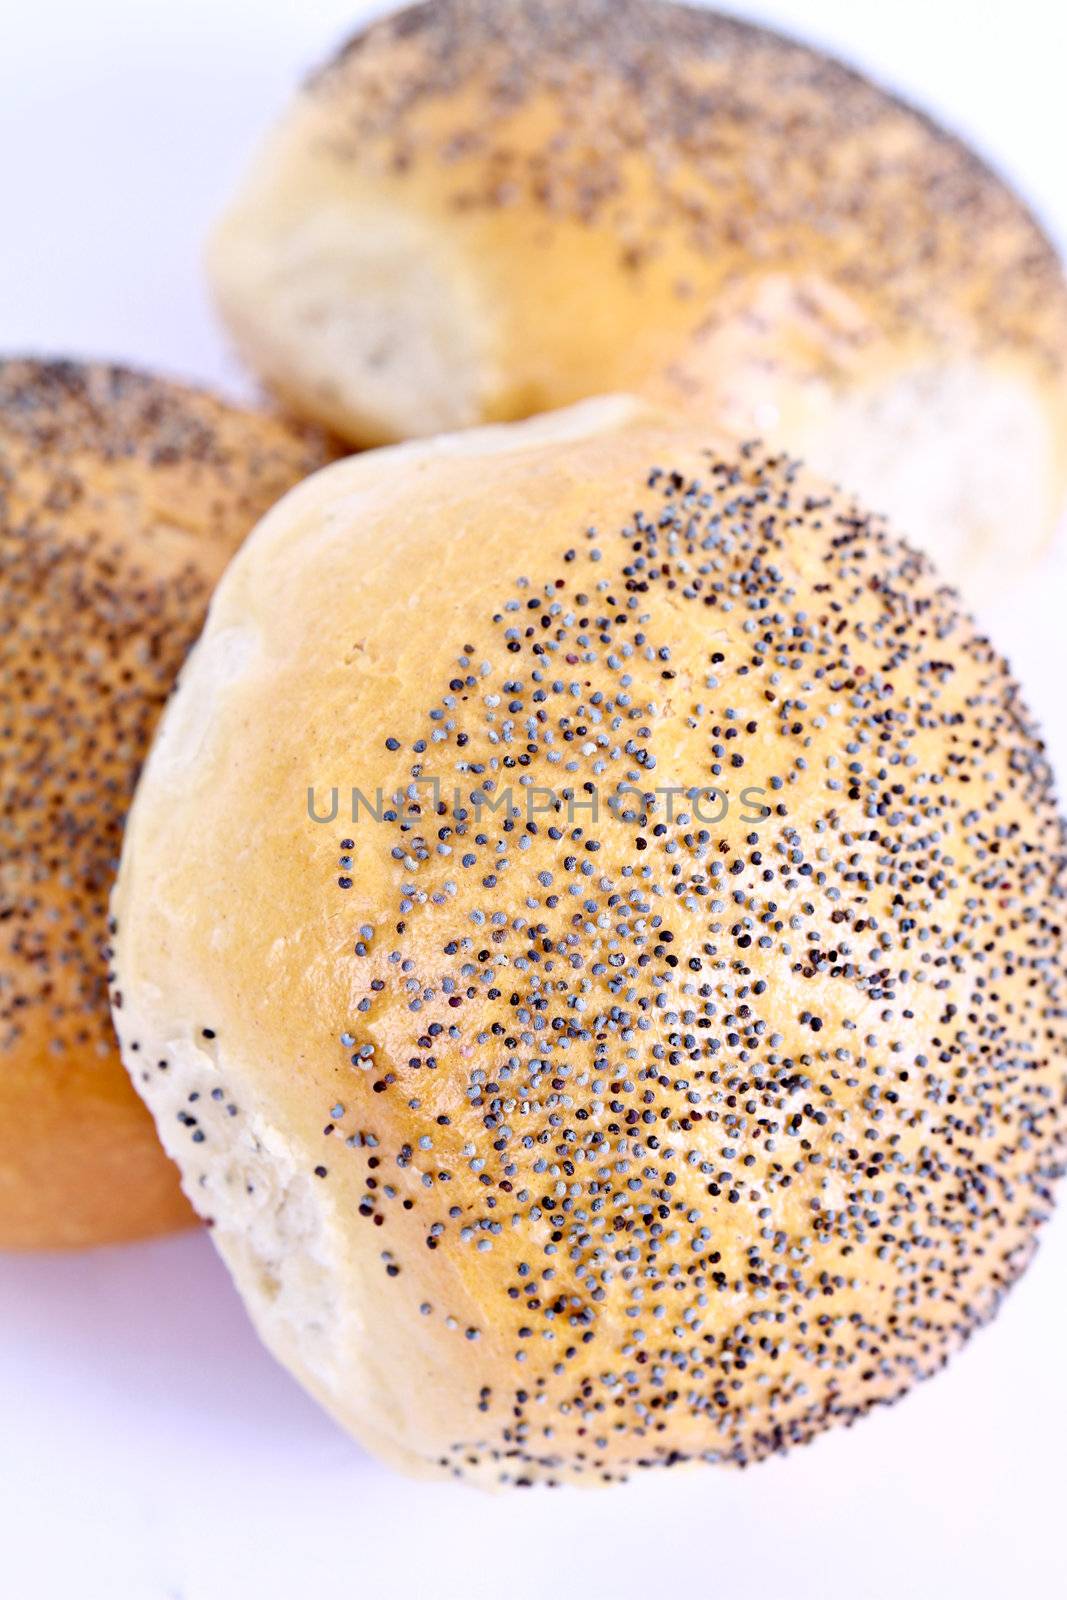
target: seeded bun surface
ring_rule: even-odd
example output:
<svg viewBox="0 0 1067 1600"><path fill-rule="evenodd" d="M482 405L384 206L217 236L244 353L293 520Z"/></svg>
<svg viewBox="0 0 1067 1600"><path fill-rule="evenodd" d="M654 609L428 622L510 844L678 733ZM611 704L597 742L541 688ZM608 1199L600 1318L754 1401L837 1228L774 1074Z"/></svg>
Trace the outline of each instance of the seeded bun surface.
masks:
<svg viewBox="0 0 1067 1600"><path fill-rule="evenodd" d="M233 409L204 394L115 367L8 359L0 362L0 1206L0 1248L85 1245L151 1234L192 1221L176 1177L119 1061L107 1003L107 901L120 847L123 817L159 711L204 616L211 587L244 534L286 489L325 458L316 441L273 420Z"/></svg>
<svg viewBox="0 0 1067 1600"><path fill-rule="evenodd" d="M348 460L318 473L264 520L228 570L149 757L130 818L117 890L113 1005L124 1058L268 1345L366 1445L407 1469L497 1484L614 1480L640 1465L756 1460L893 1399L938 1367L989 1316L1030 1258L1064 1153L1063 840L1043 751L1006 667L920 557L786 459L721 442L623 399Z"/></svg>
<svg viewBox="0 0 1067 1600"><path fill-rule="evenodd" d="M306 86L263 151L214 238L210 267L223 316L252 366L297 408L364 445L527 415L621 388L690 407L701 424L784 447L890 516L973 595L988 596L1042 551L1063 512L1067 490L1067 287L1052 247L1023 204L974 154L923 116L824 55L732 18L651 0L432 0L370 25Z"/></svg>

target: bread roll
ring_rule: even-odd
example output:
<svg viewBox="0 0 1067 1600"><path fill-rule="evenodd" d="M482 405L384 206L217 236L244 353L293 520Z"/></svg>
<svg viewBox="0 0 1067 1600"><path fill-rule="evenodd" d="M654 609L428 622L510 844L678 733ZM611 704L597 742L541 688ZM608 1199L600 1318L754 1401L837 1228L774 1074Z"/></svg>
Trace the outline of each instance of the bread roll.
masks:
<svg viewBox="0 0 1067 1600"><path fill-rule="evenodd" d="M0 1156L0 1248L86 1245L152 1234L193 1221L169 1163L119 1061L107 1004L107 900L120 846L123 816L155 722L181 661L202 622L212 584L246 531L283 492L325 458L313 437L181 386L114 367L7 359L0 362Z"/></svg>
<svg viewBox="0 0 1067 1600"><path fill-rule="evenodd" d="M887 514L981 600L1041 554L1063 510L1067 485L1067 292L1055 253L1025 206L968 149L916 112L824 55L732 18L648 0L433 0L367 27L306 87L262 152L215 236L209 261L221 313L251 366L292 405L363 446L526 415L620 388L691 407L699 421L786 447Z"/></svg>
<svg viewBox="0 0 1067 1600"><path fill-rule="evenodd" d="M407 1469L500 1484L614 1480L636 1467L694 1459L748 1463L892 1399L934 1370L990 1315L1030 1257L1064 1151L1063 839L1042 747L1005 665L918 556L786 458L720 444L635 402L607 399L547 417L355 457L314 476L265 518L228 570L145 767L127 831L117 889L113 1004L123 1056L268 1345L368 1447Z"/></svg>

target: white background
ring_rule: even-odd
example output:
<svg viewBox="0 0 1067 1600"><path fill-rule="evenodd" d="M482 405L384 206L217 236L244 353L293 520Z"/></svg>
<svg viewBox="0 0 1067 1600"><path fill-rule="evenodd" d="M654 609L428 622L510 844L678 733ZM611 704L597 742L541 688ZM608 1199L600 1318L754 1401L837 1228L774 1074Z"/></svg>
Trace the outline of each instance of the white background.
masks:
<svg viewBox="0 0 1067 1600"><path fill-rule="evenodd" d="M340 1434L259 1347L226 1276L203 1235L68 1258L0 1258L0 1595L19 1600L473 1600L551 1595L561 1600L682 1600L1037 1600L1066 1594L1067 1215L1062 1216L1000 1318L943 1375L892 1410L751 1472L654 1473L616 1492L537 1492L497 1500L454 1486L409 1484L379 1467ZM0 0L0 349L128 358L241 390L243 381L210 316L199 271L202 240L251 147L296 83L369 8L342 0ZM762 0L750 13L834 47L966 133L1024 188L1061 244L1067 239L1066 9L1059 0ZM1064 618L1067 562L1062 555L997 622L1067 775Z"/></svg>

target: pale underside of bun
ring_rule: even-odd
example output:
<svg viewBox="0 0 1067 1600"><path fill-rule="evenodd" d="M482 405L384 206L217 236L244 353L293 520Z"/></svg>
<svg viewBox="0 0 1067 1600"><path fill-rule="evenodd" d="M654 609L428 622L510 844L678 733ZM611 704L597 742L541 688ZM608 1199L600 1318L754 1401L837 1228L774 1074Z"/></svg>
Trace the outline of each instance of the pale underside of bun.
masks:
<svg viewBox="0 0 1067 1600"><path fill-rule="evenodd" d="M1067 291L1055 252L1026 208L968 149L918 113L828 57L736 19L650 0L434 0L368 26L303 92L264 149L212 242L211 270L222 314L250 363L294 406L364 445L525 415L624 388L690 408L701 424L785 448L888 515L974 597L983 598L1041 554L1063 512L1067 479Z"/></svg>
<svg viewBox="0 0 1067 1600"><path fill-rule="evenodd" d="M119 853L123 817L154 725L183 657L200 628L213 582L245 533L288 487L327 458L320 442L306 431L227 406L207 394L119 367L63 361L1 360L0 365L0 1048L0 1249L87 1245L155 1233L193 1221L170 1164L117 1056L107 996L107 900Z"/></svg>
<svg viewBox="0 0 1067 1600"><path fill-rule="evenodd" d="M348 460L317 474L268 515L228 569L148 759L131 815L117 888L113 1005L123 1056L268 1345L349 1430L402 1468L498 1484L613 1481L637 1467L697 1460L748 1463L853 1419L933 1372L987 1319L1030 1257L1064 1157L1063 840L1043 751L1006 667L920 557L784 457L715 441L637 402L620 399Z"/></svg>

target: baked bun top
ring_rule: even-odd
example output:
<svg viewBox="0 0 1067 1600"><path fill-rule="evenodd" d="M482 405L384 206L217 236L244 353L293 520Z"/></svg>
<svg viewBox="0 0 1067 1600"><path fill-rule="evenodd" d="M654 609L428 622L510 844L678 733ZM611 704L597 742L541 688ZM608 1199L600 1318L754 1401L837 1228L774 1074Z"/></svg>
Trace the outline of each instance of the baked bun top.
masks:
<svg viewBox="0 0 1067 1600"><path fill-rule="evenodd" d="M5 359L0 362L0 833L0 1246L79 1244L137 1235L189 1220L175 1177L118 1061L107 1003L107 901L120 847L124 814L159 711L204 616L212 586L242 537L285 490L326 458L313 435L226 405L208 395L119 367Z"/></svg>
<svg viewBox="0 0 1067 1600"><path fill-rule="evenodd" d="M606 399L538 420L355 457L314 476L266 518L229 568L147 763L132 812L116 894L115 1016L123 1053L269 1344L368 1445L408 1468L502 1482L614 1478L634 1467L695 1458L749 1462L889 1400L932 1371L987 1317L1029 1258L1063 1154L1063 840L1043 750L1006 666L920 556L786 458L714 440L636 402Z"/></svg>
<svg viewBox="0 0 1067 1600"><path fill-rule="evenodd" d="M645 0L432 0L371 23L310 81L306 90L338 160L419 186L433 184L442 211L495 214L533 206L549 225L563 219L612 231L616 266L634 275L687 264L722 286L741 268L788 268L807 257L851 294L862 294L897 337L955 338L963 312L983 328L987 341L1023 346L1062 369L1065 351L1065 287L1060 260L1022 202L974 152L925 115L836 60L772 31L705 9ZM680 301L697 285L677 282Z"/></svg>
<svg viewBox="0 0 1067 1600"><path fill-rule="evenodd" d="M434 0L369 25L307 86L264 149L214 239L210 263L220 305L241 348L268 382L299 408L363 445L530 414L621 388L692 409L702 424L786 448L862 497L935 554L957 580L983 571L987 592L1042 549L1064 508L1067 483L1067 287L1054 250L1025 205L974 153L918 112L822 53L717 13L643 0Z"/></svg>

